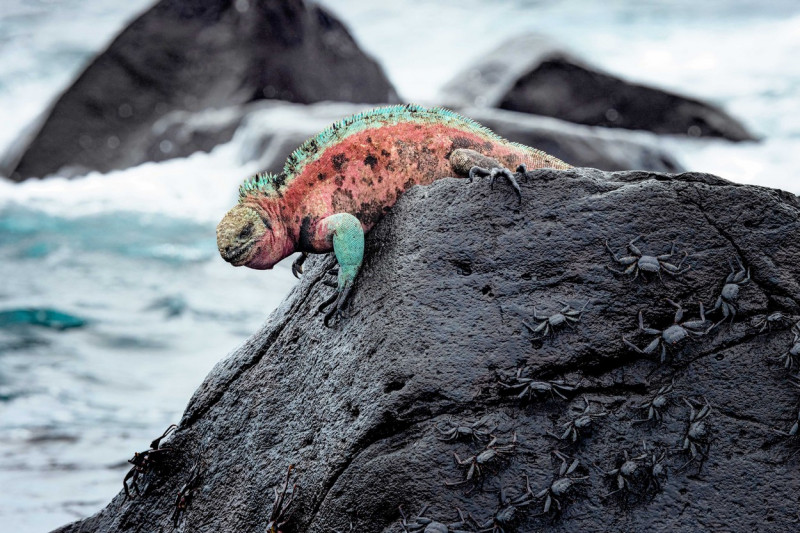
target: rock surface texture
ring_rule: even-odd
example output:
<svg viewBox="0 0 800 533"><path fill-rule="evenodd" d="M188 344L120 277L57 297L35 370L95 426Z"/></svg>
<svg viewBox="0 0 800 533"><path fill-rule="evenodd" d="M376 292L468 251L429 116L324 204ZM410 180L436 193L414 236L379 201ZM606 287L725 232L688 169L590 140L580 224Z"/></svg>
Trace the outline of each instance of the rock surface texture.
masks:
<svg viewBox="0 0 800 533"><path fill-rule="evenodd" d="M175 158L170 145L163 145L153 154L143 144L156 121L174 111L193 111L237 105L266 98L305 103L327 100L374 103L396 101L397 95L379 65L361 51L344 26L324 8L298 0L253 0L249 2L231 2L227 0L162 0L134 21L96 58L56 102L29 144L16 154L7 154L3 165L13 180L42 177L65 168L64 172L106 171L128 167L145 161ZM229 140L234 131L222 127L218 137L197 140L201 150Z"/></svg>
<svg viewBox="0 0 800 533"><path fill-rule="evenodd" d="M778 190L736 184L705 174L606 173L591 169L530 172L519 209L508 187L450 178L410 190L368 236L366 260L352 296L350 316L326 330L315 308L334 291L322 283L330 257L311 261L304 278L260 331L216 367L192 398L176 432L161 445L172 449L138 479L143 495L127 502L122 492L99 514L59 529L63 532L172 531L178 491L193 477L175 531L266 531L275 489L281 487L290 463L297 486L282 532L402 532L400 506L412 531L423 531L416 513L443 523L458 522L458 508L489 529L495 516L505 532L556 531L797 531L799 438L786 436L798 418L798 391L782 358L797 340L790 329L800 318L800 200ZM734 320L668 347L662 364L660 343L650 354L638 353L622 340L644 349L660 334L639 331L639 310L645 327L666 331L676 319L672 299L686 311L677 321L701 333L722 318L722 307L712 310L732 268L738 272L738 298L725 291L737 312ZM681 274L616 274L608 268L625 269L605 247L605 240L618 256L627 256L626 244L641 234L635 244L643 255L675 254L661 261L691 268ZM523 394L527 378L551 383L553 389ZM546 327L534 316L552 316L560 311L571 319L565 326L554 316ZM476 423L474 436L447 430ZM705 303L707 323L698 325L700 302ZM566 481L555 482L563 463ZM454 529L477 530L469 523Z"/></svg>
<svg viewBox="0 0 800 533"><path fill-rule="evenodd" d="M534 35L513 38L459 74L445 87L441 96L444 102L454 106L486 106L553 117L578 124L649 131L661 134L678 134L696 137L717 137L735 141L756 139L740 122L715 105L694 98L631 82L597 68L578 58L550 39Z"/></svg>

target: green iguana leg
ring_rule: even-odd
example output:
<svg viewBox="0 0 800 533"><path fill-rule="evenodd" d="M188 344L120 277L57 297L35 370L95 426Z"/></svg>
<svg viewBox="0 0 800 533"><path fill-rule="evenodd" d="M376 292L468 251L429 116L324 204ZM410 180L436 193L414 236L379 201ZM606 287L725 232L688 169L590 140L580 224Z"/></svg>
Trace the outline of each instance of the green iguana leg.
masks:
<svg viewBox="0 0 800 533"><path fill-rule="evenodd" d="M468 149L456 149L451 153L450 160L451 166L456 173L460 175L466 175L470 182L477 176L485 177L490 176L492 190L496 180L501 177L506 179L514 190L520 204L522 200L521 190L517 181L517 176L527 178L525 165L521 165L516 169L516 173L513 174L495 159L486 156L476 151Z"/></svg>
<svg viewBox="0 0 800 533"><path fill-rule="evenodd" d="M335 255L339 265L337 291L331 298L319 306L319 312L324 312L325 308L333 304L325 316L324 323L327 327L332 317L341 317L346 302L362 263L364 250L364 233L360 222L356 217L348 213L338 213L320 221L321 228L325 234L332 242Z"/></svg>

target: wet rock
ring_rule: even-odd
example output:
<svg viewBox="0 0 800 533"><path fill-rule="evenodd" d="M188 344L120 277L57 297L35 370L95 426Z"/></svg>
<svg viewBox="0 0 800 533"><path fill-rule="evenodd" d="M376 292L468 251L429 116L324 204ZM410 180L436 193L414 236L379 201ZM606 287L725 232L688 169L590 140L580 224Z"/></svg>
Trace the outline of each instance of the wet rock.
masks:
<svg viewBox="0 0 800 533"><path fill-rule="evenodd" d="M572 54L550 39L535 35L517 37L505 43L457 76L445 86L440 99L452 106L487 106L559 118L570 122L587 125L650 131L661 134L676 134L694 137L716 137L736 141L756 139L741 123L716 105L686 96L626 80L597 68Z"/></svg>
<svg viewBox="0 0 800 533"><path fill-rule="evenodd" d="M376 103L397 100L397 95L379 65L360 50L344 26L324 8L298 0L282 1L262 0L240 1L163 0L132 22L86 69L55 103L27 147L19 146L4 158L3 173L16 180L46 176L64 169L72 175L92 170L104 172L170 156L170 145L161 145L157 153L148 150L149 132L156 122L174 112L190 112L234 106L266 98L305 103L326 100ZM215 136L196 143L203 150L230 139L232 128L217 128Z"/></svg>
<svg viewBox="0 0 800 533"><path fill-rule="evenodd" d="M779 357L792 346L791 326L800 319L800 199L790 194L695 173L675 175L578 169L566 171L535 170L522 185L524 203L517 209L509 187L449 178L408 191L368 236L365 262L352 295L350 316L326 330L316 308L334 290L322 283L331 258L314 257L301 281L259 332L217 365L191 399L176 432L161 445L173 448L160 465L139 478L143 496L126 502L121 492L102 512L58 531L155 531L171 529L179 491L188 485L176 531L264 531L270 518L274 489L283 486L290 463L296 465L289 484L298 484L281 530L288 533L350 531L402 532L400 506L410 522L425 505L425 517L445 523L458 521L457 508L486 525L502 506L517 502L517 510L504 509L504 531L608 531L793 530L800 479L796 474L799 440L786 436L797 419L798 391ZM751 278L739 288L736 319L667 347L663 364L659 345L650 353L638 353L622 340L643 349L660 335L639 330L639 311L645 327L664 331L676 322L699 322L699 303L705 303L706 323L689 325L702 332L723 315L712 307L738 257ZM627 243L641 235L634 245L643 255L666 255L660 261L691 268L678 276L648 272L616 274L636 252ZM470 461L488 447L492 434L500 454L469 474ZM556 383L553 391L524 393L525 379ZM451 439L446 430L474 425L476 434ZM658 422L647 409L661 390ZM535 334L544 317L552 317L548 327ZM682 318L667 298L684 306ZM567 326L556 314L570 315Z"/></svg>

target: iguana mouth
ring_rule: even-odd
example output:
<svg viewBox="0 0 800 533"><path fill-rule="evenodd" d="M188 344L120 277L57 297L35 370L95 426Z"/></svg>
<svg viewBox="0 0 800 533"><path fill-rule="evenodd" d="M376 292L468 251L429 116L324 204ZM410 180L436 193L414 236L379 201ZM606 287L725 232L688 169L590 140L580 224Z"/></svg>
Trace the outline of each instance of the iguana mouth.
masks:
<svg viewBox="0 0 800 533"><path fill-rule="evenodd" d="M222 258L234 266L241 266L247 263L255 255L256 247L256 241L251 241L246 243L231 251L226 251L221 254Z"/></svg>

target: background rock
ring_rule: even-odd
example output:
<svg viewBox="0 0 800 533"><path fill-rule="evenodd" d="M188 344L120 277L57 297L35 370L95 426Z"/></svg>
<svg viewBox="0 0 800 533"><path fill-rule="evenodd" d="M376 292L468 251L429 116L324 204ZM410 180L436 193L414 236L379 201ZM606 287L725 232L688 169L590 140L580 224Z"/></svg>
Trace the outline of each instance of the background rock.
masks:
<svg viewBox="0 0 800 533"><path fill-rule="evenodd" d="M647 170L663 172L678 172L684 170L683 165L665 148L657 136L647 132L638 132L578 125L556 119L497 109L471 107L459 111L485 125L500 135L513 141L538 148L576 166L596 168L603 170Z"/></svg>
<svg viewBox="0 0 800 533"><path fill-rule="evenodd" d="M548 38L534 35L513 38L465 70L444 87L441 97L449 106L485 106L554 117L580 124L617 128L646 130L661 134L679 134L697 137L718 137L735 141L756 139L740 122L715 105L660 89L630 82L596 68L576 57Z"/></svg>
<svg viewBox="0 0 800 533"><path fill-rule="evenodd" d="M518 211L508 187L489 188L487 180L445 180L410 190L368 236L365 263L353 293L350 316L327 330L315 309L333 290L321 284L330 259L313 258L303 279L261 330L216 367L193 396L175 434L164 444L173 448L159 469L141 477L142 498L125 501L122 492L100 513L58 531L170 531L177 493L197 463L197 485L177 531L263 531L269 519L273 488L282 483L289 463L296 464L297 494L285 532L374 531L401 532L399 505L411 516L427 503L427 516L447 523L457 520L456 507L484 522L496 511L501 486L510 498L521 496L528 477L533 493L549 486L559 471L556 449L581 463L572 476L587 477L562 499L562 513L543 515L543 498L517 511L513 531L675 531L794 531L800 477L796 476L798 441L783 436L797 419L798 392L779 358L793 345L789 329L800 313L800 202L796 196L767 188L737 185L705 174L607 173L585 168L565 172L535 171L522 186L524 202ZM676 314L665 298L683 302L687 319L697 319L699 302L714 303L737 256L750 271L752 281L741 286L736 321L669 349L666 363L636 353L623 343L622 334L642 348L655 337L637 331L637 311L643 310L645 326L665 330ZM453 461L480 453L489 439L444 442L439 428L485 420L503 446L517 438L516 451L486 466L474 482L448 488L445 482L463 480L467 469ZM689 271L677 277L615 275L606 267L618 267L603 242L619 253L637 235L643 254L663 254L677 241L676 261L686 252ZM645 441L650 455L663 453L667 474L660 484L608 496L616 487L615 476L604 474L620 465L625 451L636 458ZM522 367L523 376L563 381L577 388L561 397L544 394L539 401L520 400L500 387ZM709 402L707 460L691 462L683 448L690 410L685 401ZM559 328L554 337L537 340L522 322L537 323L532 312L551 315L563 307L562 301L584 311L579 323ZM552 438L585 408L584 397L595 415L592 431L573 443ZM641 406L672 382L662 423L633 423L648 416ZM763 328L758 323L777 311L785 317Z"/></svg>
<svg viewBox="0 0 800 533"><path fill-rule="evenodd" d="M271 97L302 103L330 100L376 103L398 100L395 92L380 66L360 50L344 26L323 8L297 0L253 0L249 2L232 2L225 0L162 0L132 23L97 57L55 103L28 145L19 145L4 157L4 173L16 180L46 176L68 166L71 174L124 168L150 160L146 144L149 130L158 119L176 111L195 111L239 105ZM217 137L204 140L203 149L228 140L232 131L222 128ZM161 160L169 156L168 150L156 154Z"/></svg>

